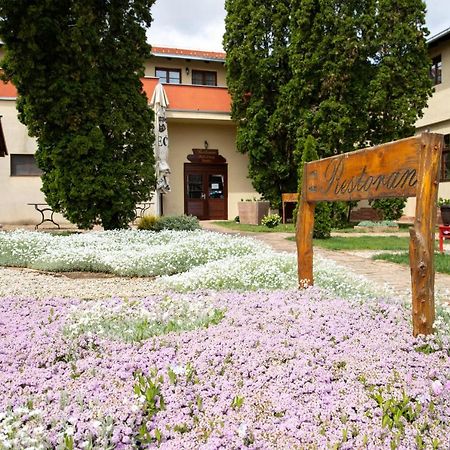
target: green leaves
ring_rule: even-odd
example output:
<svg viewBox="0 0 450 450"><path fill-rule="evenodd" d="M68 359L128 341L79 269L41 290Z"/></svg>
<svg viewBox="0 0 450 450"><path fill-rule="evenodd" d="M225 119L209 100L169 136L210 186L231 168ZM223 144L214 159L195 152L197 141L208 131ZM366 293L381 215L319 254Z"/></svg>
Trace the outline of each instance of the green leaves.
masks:
<svg viewBox="0 0 450 450"><path fill-rule="evenodd" d="M233 100L232 109L232 116L237 122L237 149L249 155L249 174L255 189L274 205L280 204L280 192L292 192L296 185L295 167L293 163L293 155L294 141L283 111L285 106L280 103L280 93L290 77L287 51L289 39L289 14L290 0L283 0L270 4L261 0L250 2L242 0L227 0L225 4L227 12L224 40L224 47L227 53L227 84Z"/></svg>
<svg viewBox="0 0 450 450"><path fill-rule="evenodd" d="M13 82L19 91L18 104L19 117L38 142L37 161L43 172L43 190L52 209L63 213L67 219L83 228L90 228L98 222L107 229L127 227L134 216L135 203L148 200L155 183L153 144L153 116L140 82L145 58L149 57L150 49L146 42L145 29L151 22L150 8L155 0L127 0L119 2L98 2L94 0L63 0L56 2L45 2L38 0L10 2L0 0L0 35L5 44L4 78Z"/></svg>
<svg viewBox="0 0 450 450"><path fill-rule="evenodd" d="M249 155L249 174L256 190L275 205L279 204L282 192L294 192L298 165L308 136L315 137L319 157L325 157L405 137L413 133L415 120L421 115L431 91L424 19L425 6L422 0L282 0L278 2L227 0L225 5L227 12L224 47L227 52L227 80L233 102L232 115L237 122L237 149ZM294 157L294 148L301 154Z"/></svg>

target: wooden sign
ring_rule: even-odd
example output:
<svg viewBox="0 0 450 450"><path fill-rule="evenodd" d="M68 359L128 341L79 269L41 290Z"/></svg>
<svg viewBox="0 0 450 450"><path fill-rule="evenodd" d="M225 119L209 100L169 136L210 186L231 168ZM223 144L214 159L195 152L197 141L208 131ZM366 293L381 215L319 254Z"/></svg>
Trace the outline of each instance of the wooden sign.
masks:
<svg viewBox="0 0 450 450"><path fill-rule="evenodd" d="M297 203L299 198L299 194L297 193L282 193L282 223L285 224L286 222L286 203Z"/></svg>
<svg viewBox="0 0 450 450"><path fill-rule="evenodd" d="M342 201L395 197L417 197L414 227L410 229L410 258L413 311L413 335L433 333L434 310L434 232L436 221L436 204L438 188L440 164L443 146L443 136L438 134L425 133L421 135L370 148L307 163L304 168L302 192L297 223L298 276L300 287L313 284L313 236L315 203L319 201Z"/></svg>
<svg viewBox="0 0 450 450"><path fill-rule="evenodd" d="M334 201L345 201L391 197L404 197L415 196L417 183L417 173L420 156L420 150L417 145L417 138L411 138L399 141L376 147L362 150L308 163L306 175L308 182L305 194L308 201L319 201L323 200Z"/></svg>
<svg viewBox="0 0 450 450"><path fill-rule="evenodd" d="M226 162L226 160L223 156L219 155L218 149L192 149L193 153L186 158L191 162L195 163L208 164L222 164Z"/></svg>
<svg viewBox="0 0 450 450"><path fill-rule="evenodd" d="M298 202L299 194L297 193L282 193L282 202Z"/></svg>

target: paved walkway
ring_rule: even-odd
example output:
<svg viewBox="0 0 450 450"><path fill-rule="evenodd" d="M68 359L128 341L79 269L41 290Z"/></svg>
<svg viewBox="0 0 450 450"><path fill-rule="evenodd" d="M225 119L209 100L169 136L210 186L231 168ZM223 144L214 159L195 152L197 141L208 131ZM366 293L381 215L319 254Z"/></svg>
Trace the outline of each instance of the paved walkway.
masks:
<svg viewBox="0 0 450 450"><path fill-rule="evenodd" d="M341 266L348 268L351 272L365 276L369 280L381 286L387 285L399 296L409 296L411 287L410 272L410 267L384 261L369 259L373 254L378 252L360 251L333 251L315 247L314 250L315 254L334 261ZM203 229L217 232L245 235L264 242L269 245L276 251L296 252L296 245L295 241L289 241L285 239L293 234L291 233L282 233L240 232L219 226L209 221L202 221L201 225ZM450 301L450 275L438 273L436 273L435 283L436 291L445 300ZM402 235L409 236L409 233L395 233L396 236ZM387 236L390 233L383 233L379 235ZM351 237L347 234L341 233L342 236ZM352 233L351 236L355 236L360 234ZM361 235L367 236L367 232Z"/></svg>

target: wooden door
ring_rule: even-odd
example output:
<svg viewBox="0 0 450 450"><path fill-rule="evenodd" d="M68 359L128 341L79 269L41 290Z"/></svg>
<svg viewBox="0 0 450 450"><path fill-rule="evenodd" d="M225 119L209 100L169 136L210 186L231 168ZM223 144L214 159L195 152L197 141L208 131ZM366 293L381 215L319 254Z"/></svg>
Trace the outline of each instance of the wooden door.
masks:
<svg viewBox="0 0 450 450"><path fill-rule="evenodd" d="M227 208L227 164L221 164L216 165L208 164L202 164L186 163L184 167L185 203L185 214L197 216L200 220L226 220L228 215Z"/></svg>

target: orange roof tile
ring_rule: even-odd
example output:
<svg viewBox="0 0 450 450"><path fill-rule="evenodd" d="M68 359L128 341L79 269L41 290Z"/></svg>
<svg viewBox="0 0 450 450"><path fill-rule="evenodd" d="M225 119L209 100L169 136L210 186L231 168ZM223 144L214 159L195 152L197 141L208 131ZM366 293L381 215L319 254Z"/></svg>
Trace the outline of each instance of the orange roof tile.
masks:
<svg viewBox="0 0 450 450"><path fill-rule="evenodd" d="M174 48L166 47L160 47L152 46L152 54L159 55L163 55L183 57L189 58L189 57L205 59L212 60L224 61L226 54L223 52L216 52L195 50Z"/></svg>

